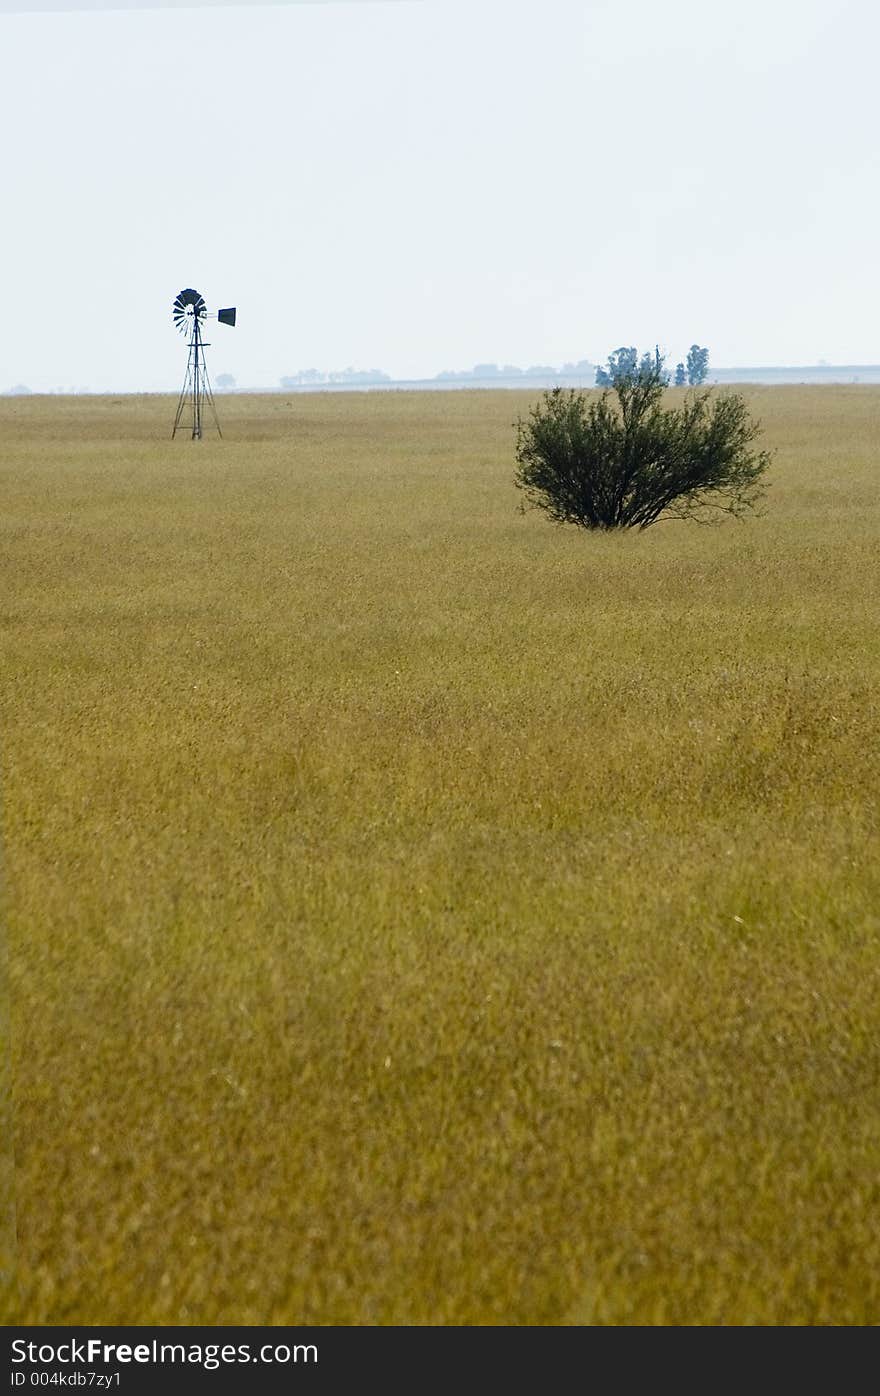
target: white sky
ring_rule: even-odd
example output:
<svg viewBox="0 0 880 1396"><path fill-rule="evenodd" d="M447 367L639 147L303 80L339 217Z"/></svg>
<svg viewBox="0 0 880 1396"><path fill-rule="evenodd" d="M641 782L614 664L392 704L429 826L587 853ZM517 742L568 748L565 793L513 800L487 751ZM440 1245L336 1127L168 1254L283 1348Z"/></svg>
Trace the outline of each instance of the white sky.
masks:
<svg viewBox="0 0 880 1396"><path fill-rule="evenodd" d="M879 362L877 77L880 8L873 0L502 0L350 0L346 3L107 5L95 0L0 0L0 122L4 135L0 387L176 390L185 368L185 347L171 324L171 302L181 287L198 287L212 307L238 305L239 327L211 326L210 372L232 372L240 386L270 386L301 368L379 367L401 379L486 362L529 364L603 357L618 344L661 345L675 362L694 340L709 346L713 365Z"/></svg>

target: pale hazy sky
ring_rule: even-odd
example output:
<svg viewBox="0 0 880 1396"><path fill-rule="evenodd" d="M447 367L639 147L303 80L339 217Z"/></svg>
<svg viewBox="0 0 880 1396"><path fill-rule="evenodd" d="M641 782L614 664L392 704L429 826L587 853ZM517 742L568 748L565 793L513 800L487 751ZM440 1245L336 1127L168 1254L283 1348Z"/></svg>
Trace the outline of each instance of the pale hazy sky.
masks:
<svg viewBox="0 0 880 1396"><path fill-rule="evenodd" d="M876 0L663 0L348 0L342 3L102 4L97 0L0 0L0 128L4 132L0 387L174 390L184 375L185 349L171 322L171 302L181 287L196 286L212 306L238 305L239 326L211 326L210 370L234 374L240 386L269 386L302 368L379 367L397 377L420 377L489 360L523 365L602 357L619 344L661 345L675 362L694 340L709 346L714 365L880 361L876 75L880 14Z"/></svg>

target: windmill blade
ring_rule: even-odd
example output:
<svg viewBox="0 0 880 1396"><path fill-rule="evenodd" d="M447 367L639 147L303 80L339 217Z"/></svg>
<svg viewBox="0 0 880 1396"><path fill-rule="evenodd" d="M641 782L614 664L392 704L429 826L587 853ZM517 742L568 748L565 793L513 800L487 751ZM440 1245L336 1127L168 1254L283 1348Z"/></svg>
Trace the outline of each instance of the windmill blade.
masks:
<svg viewBox="0 0 880 1396"><path fill-rule="evenodd" d="M181 332L185 332L189 323L192 319L205 320L207 313L206 303L202 295L193 288L186 288L178 294L173 303L172 312L175 325Z"/></svg>

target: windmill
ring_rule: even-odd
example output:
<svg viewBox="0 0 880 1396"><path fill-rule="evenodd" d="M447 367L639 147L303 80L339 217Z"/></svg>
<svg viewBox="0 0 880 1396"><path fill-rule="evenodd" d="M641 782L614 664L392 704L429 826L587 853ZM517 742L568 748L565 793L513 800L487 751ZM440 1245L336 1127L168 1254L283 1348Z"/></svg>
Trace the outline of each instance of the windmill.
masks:
<svg viewBox="0 0 880 1396"><path fill-rule="evenodd" d="M202 337L202 327L207 318L216 318L218 322L234 328L236 321L236 308L225 308L210 316L203 296L192 288L184 288L173 301L173 320L178 330L189 337L187 370L177 409L171 439L175 437L187 404L192 406L192 440L202 439L202 406L205 401L210 406L218 433L222 437L207 370L204 351L207 346Z"/></svg>

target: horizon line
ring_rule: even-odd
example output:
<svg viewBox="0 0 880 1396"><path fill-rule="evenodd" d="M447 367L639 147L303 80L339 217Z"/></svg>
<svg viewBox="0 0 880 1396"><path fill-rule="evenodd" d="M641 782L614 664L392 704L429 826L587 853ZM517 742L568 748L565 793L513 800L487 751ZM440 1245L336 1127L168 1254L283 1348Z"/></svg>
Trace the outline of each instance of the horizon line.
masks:
<svg viewBox="0 0 880 1396"><path fill-rule="evenodd" d="M467 390L468 377L444 381L437 375L429 378L408 379L404 378L362 383L355 380L282 385L280 379L274 384L235 386L219 389L223 396L344 391L372 392L421 387L437 391ZM751 365L719 365L707 378L704 387L761 386L760 380L745 377L721 382L713 375L721 373L791 372L824 370L828 372L869 371L880 376L880 364L861 364ZM94 388L80 386L32 389L20 382L0 390L0 398L59 396L121 397L126 396L174 396L178 389L171 386L159 388ZM514 377L471 378L471 382L491 388L491 382L504 383L508 391L520 386L522 391L542 387L540 382L529 383L529 375L523 373L521 385ZM861 384L858 379L840 380L830 384L806 383L802 380L791 379L786 382L763 386L841 386L880 387L880 378ZM585 378L586 374L556 374L533 375L534 379ZM584 388L594 388L595 384L580 384Z"/></svg>

